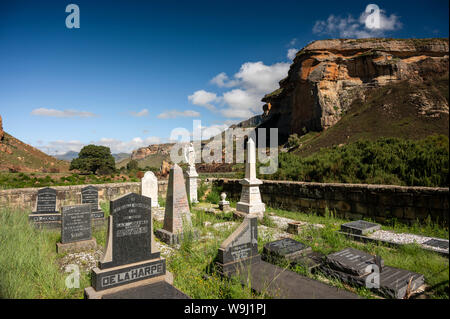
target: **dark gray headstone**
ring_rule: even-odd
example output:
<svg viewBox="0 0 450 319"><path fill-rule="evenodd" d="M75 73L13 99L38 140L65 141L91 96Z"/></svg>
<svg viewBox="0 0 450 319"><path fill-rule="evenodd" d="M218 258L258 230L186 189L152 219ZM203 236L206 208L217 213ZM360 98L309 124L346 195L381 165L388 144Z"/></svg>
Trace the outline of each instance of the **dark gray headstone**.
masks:
<svg viewBox="0 0 450 319"><path fill-rule="evenodd" d="M246 217L243 222L222 244L218 252L218 262L222 264L234 263L247 258L258 255L257 238L257 218Z"/></svg>
<svg viewBox="0 0 450 319"><path fill-rule="evenodd" d="M282 239L265 244L263 250L263 254L275 257L282 257L287 259L291 259L306 253L307 252L311 251L311 247L308 246L302 243L290 238L284 238Z"/></svg>
<svg viewBox="0 0 450 319"><path fill-rule="evenodd" d="M134 193L130 193L110 202L110 208L112 219L112 243L108 242L108 245L112 245L112 260L107 262L100 262L100 268L104 269L117 266L139 262L156 258L160 256L159 252L152 253L151 241L152 231L151 206L151 199Z"/></svg>
<svg viewBox="0 0 450 319"><path fill-rule="evenodd" d="M438 248L445 249L449 250L449 241L436 239L431 239L423 243L423 245L426 245Z"/></svg>
<svg viewBox="0 0 450 319"><path fill-rule="evenodd" d="M347 248L343 250L335 253L333 253L328 255L326 259L327 266L336 270L341 271L348 274L359 276L366 275L372 271L368 268L369 265L373 265L379 262L383 268L384 262L382 259L378 260L372 255L365 252L361 251L351 248Z"/></svg>
<svg viewBox="0 0 450 319"><path fill-rule="evenodd" d="M48 187L41 189L38 190L37 197L36 214L51 214L58 213L56 210L56 200L57 198L56 193L57 195L56 190Z"/></svg>
<svg viewBox="0 0 450 319"><path fill-rule="evenodd" d="M357 220L359 221L354 221L347 223L341 225L341 231L360 235L365 235L372 232L380 229L382 227L378 224L369 222L362 220Z"/></svg>
<svg viewBox="0 0 450 319"><path fill-rule="evenodd" d="M81 203L84 204L91 204L92 208L92 212L98 211L99 210L98 201L98 189L95 187L90 185L83 188L82 187L81 194Z"/></svg>
<svg viewBox="0 0 450 319"><path fill-rule="evenodd" d="M68 243L80 241L89 240L92 238L91 217L91 204L81 204L83 205L63 206L62 208L61 219L62 217L61 230L61 243L65 244Z"/></svg>

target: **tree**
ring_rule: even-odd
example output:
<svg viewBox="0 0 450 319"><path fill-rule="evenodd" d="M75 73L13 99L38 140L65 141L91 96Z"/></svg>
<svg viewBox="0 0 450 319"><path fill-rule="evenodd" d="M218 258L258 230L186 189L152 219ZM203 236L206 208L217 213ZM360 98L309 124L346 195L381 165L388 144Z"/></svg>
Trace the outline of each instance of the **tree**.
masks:
<svg viewBox="0 0 450 319"><path fill-rule="evenodd" d="M83 147L79 153L78 158L72 160L70 167L70 171L76 169L84 173L88 173L99 174L104 175L109 174L115 171L115 161L112 155L109 147L93 145L92 144L87 146Z"/></svg>
<svg viewBox="0 0 450 319"><path fill-rule="evenodd" d="M131 161L127 163L127 170L129 171L133 170L137 170L138 168L138 161L136 160L131 160Z"/></svg>

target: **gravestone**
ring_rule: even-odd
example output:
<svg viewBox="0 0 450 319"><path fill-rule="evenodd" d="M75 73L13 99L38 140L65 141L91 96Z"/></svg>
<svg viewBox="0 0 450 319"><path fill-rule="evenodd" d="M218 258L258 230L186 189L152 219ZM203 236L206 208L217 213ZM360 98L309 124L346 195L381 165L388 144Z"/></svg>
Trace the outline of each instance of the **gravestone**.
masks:
<svg viewBox="0 0 450 319"><path fill-rule="evenodd" d="M242 217L246 215L255 216L259 219L263 218L265 210L265 204L261 202L261 197L259 187L262 183L262 181L256 178L256 148L253 139L249 138L247 145L247 159L245 165L245 177L240 182L242 189L240 200L236 206L235 216Z"/></svg>
<svg viewBox="0 0 450 319"><path fill-rule="evenodd" d="M158 294L158 286L153 285L162 281L167 281L166 274L166 264L165 259L161 258L154 241L152 229L151 202L150 198L133 193L130 193L110 202L111 216L110 214L106 250L98 268L93 268L91 279L92 287L85 288L85 297L97 299L105 297L110 298L118 297L123 298L134 298L133 289L141 287L151 295ZM179 291L170 285L174 297L178 296ZM164 289L168 288L164 284Z"/></svg>
<svg viewBox="0 0 450 319"><path fill-rule="evenodd" d="M82 205L64 206L61 209L62 220L61 227L61 242L57 244L57 253L71 252L95 249L96 247L96 240L92 238L92 216L91 211L92 207L91 204L80 204Z"/></svg>
<svg viewBox="0 0 450 319"><path fill-rule="evenodd" d="M282 259L293 260L297 257L303 255L308 252L311 252L311 247L290 238L284 238L279 240L278 240L265 244L263 250L263 256L267 257L267 259L273 258L275 259Z"/></svg>
<svg viewBox="0 0 450 319"><path fill-rule="evenodd" d="M183 175L182 169L176 164L170 169L166 200L164 222L163 228L156 230L156 236L162 241L171 245L180 243L185 235L191 235L196 236L196 233L192 229L191 217Z"/></svg>
<svg viewBox="0 0 450 319"><path fill-rule="evenodd" d="M366 275L372 271L367 267L376 263L376 260L374 256L365 252L361 251L351 248L347 248L343 250L335 253L327 255L326 261L328 266L339 271L342 271L354 275L359 276ZM383 268L384 265L384 261L381 259L379 262Z"/></svg>
<svg viewBox="0 0 450 319"><path fill-rule="evenodd" d="M449 241L447 240L433 239L431 239L423 243L423 245L427 245L433 247L434 247L442 249L449 249Z"/></svg>
<svg viewBox="0 0 450 319"><path fill-rule="evenodd" d="M306 269L310 273L322 264L324 257L321 253L315 252L312 251L311 247L290 238L285 238L265 244L263 249L262 258L265 261L272 263L278 263L286 261L293 265L300 265Z"/></svg>
<svg viewBox="0 0 450 319"><path fill-rule="evenodd" d="M29 216L29 220L37 227L56 228L60 227L61 218L61 214L57 210L57 194L56 190L48 187L38 190L37 195L35 209Z"/></svg>
<svg viewBox="0 0 450 319"><path fill-rule="evenodd" d="M104 213L99 206L98 199L98 190L95 186L90 185L83 188L82 187L81 194L81 203L84 204L90 204L91 206L91 216L95 219L104 218Z"/></svg>
<svg viewBox="0 0 450 319"><path fill-rule="evenodd" d="M373 289L379 293L388 297L393 298L402 299L405 295L409 287L410 291L414 291L424 284L424 276L413 272L384 265L384 261L378 256L373 256L364 252L352 248L348 248L341 251L328 255L325 263L319 268L323 273L329 276L353 285ZM376 280L376 286L374 286Z"/></svg>
<svg viewBox="0 0 450 319"><path fill-rule="evenodd" d="M237 277L243 285L251 285L251 289L259 293L263 293L268 295L272 298L297 299L301 298L314 299L348 299L358 298L358 296L352 293L338 289L300 275L292 271L263 261L258 253L257 222L257 216L246 216L241 224L222 244L219 249L215 264L217 273L228 278Z"/></svg>
<svg viewBox="0 0 450 319"><path fill-rule="evenodd" d="M367 234L375 231L381 229L381 226L378 224L369 222L362 220L357 220L359 221L354 221L347 223L341 225L341 231L343 232L355 234L360 235L365 235Z"/></svg>
<svg viewBox="0 0 450 319"><path fill-rule="evenodd" d="M244 218L244 220L238 228L223 242L218 251L218 259L216 263L219 273L226 274L236 271L237 267L247 266L260 260L260 255L258 254L257 229L257 218L248 216Z"/></svg>
<svg viewBox="0 0 450 319"><path fill-rule="evenodd" d="M151 206L155 208L159 206L158 203L158 182L157 178L153 172L149 171L147 171L141 180L141 195L151 198Z"/></svg>
<svg viewBox="0 0 450 319"><path fill-rule="evenodd" d="M198 184L197 181L199 176L195 168L195 150L191 142L190 145L184 149L184 154L185 160L189 165L187 170L185 173L186 181L186 185L187 195L191 203L198 203L197 192L197 188Z"/></svg>

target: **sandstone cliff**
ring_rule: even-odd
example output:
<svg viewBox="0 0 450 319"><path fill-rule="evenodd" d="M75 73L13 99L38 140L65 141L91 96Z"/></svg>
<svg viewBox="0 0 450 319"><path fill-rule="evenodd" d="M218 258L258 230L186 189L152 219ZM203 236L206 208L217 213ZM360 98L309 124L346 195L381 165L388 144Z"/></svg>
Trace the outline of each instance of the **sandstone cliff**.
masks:
<svg viewBox="0 0 450 319"><path fill-rule="evenodd" d="M133 151L131 155L131 160L141 160L148 157L152 155L156 155L157 154L165 156L169 156L172 145L175 145L170 143L168 144L154 144L150 145L147 147L143 147Z"/></svg>
<svg viewBox="0 0 450 319"><path fill-rule="evenodd" d="M280 144L284 142L293 133L303 134L309 131L321 131L335 125L356 98L364 101L367 92L389 84L404 81L420 83L427 79L448 76L448 54L449 48L448 39L336 39L315 41L298 52L291 66L287 77L279 82L280 88L264 97L261 101L266 102L263 108L264 112L263 117L265 121L260 127L278 127ZM413 104L418 104L418 113L430 116L438 116L440 112L448 114L448 101L443 96L429 100L425 89L410 95Z"/></svg>

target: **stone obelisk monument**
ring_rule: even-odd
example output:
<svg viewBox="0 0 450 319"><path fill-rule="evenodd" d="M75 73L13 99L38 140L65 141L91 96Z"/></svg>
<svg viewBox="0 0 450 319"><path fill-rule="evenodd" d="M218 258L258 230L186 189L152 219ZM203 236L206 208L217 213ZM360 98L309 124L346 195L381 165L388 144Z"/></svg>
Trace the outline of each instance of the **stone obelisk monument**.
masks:
<svg viewBox="0 0 450 319"><path fill-rule="evenodd" d="M168 244L179 244L183 238L186 228L192 228L192 225L190 212L182 169L176 164L170 169L165 209L164 225L162 229L157 229L155 233L160 240Z"/></svg>
<svg viewBox="0 0 450 319"><path fill-rule="evenodd" d="M240 199L236 206L236 214L240 217L246 216L255 217L262 219L264 215L265 208L265 204L261 202L261 197L259 187L262 183L262 181L256 178L256 151L253 139L249 138L247 145L247 160L245 166L245 178L240 183L242 186L242 191Z"/></svg>
<svg viewBox="0 0 450 319"><path fill-rule="evenodd" d="M188 197L191 203L198 203L197 192L197 182L198 174L195 168L195 151L192 142L184 151L185 161L190 165L185 173L186 183L186 188Z"/></svg>

